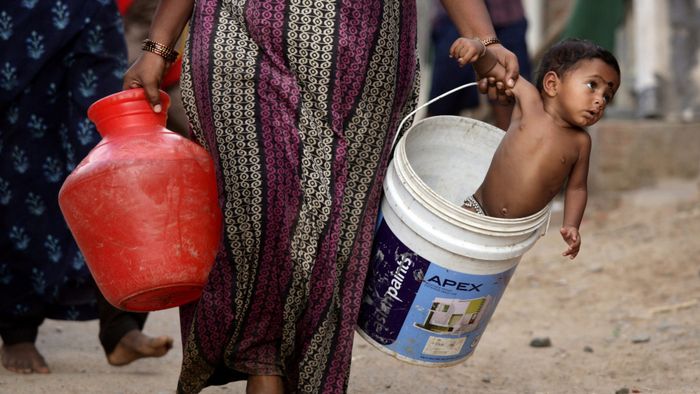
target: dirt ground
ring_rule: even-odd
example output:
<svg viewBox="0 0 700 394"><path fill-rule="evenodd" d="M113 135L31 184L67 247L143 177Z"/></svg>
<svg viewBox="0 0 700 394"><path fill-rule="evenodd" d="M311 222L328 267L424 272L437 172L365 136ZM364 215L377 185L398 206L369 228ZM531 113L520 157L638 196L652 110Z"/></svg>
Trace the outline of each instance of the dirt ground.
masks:
<svg viewBox="0 0 700 394"><path fill-rule="evenodd" d="M582 228L583 249L577 260L571 261L559 256L565 247L557 232L562 215L555 215L549 232L523 258L473 356L458 366L437 369L414 366L396 360L375 349L357 335L349 388L351 393L700 393L700 209L700 181L691 181L667 181L653 188L611 195L592 196ZM0 368L0 393L174 393L181 355L176 309L151 314L145 331L153 335L167 333L177 338L175 349L162 359L141 360L122 368L111 367L106 363L97 339L97 322L77 323L49 321L41 327L38 345L53 370L49 375L17 375ZM205 389L205 393L244 393L243 383ZM538 337L549 337L552 346L541 348L530 347L530 341Z"/></svg>

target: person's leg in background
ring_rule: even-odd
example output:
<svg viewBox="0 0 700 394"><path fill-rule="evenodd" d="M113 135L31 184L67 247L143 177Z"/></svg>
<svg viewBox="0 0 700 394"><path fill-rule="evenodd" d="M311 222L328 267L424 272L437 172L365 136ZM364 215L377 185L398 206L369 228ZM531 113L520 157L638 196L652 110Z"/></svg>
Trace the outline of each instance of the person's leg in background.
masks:
<svg viewBox="0 0 700 394"><path fill-rule="evenodd" d="M119 81L112 67L101 75L96 62L78 64L77 58L96 58L89 53L102 51L102 28L95 17L106 13L113 16L116 9L90 1L63 3L68 9L56 14L56 2L38 2L29 8L1 5L0 10L16 26L0 44L4 62L11 73L0 89L0 331L3 340L2 363L7 370L23 373L49 373L49 368L35 345L38 329L44 319L73 320L89 320L97 317L94 282L60 212L57 198L63 180L87 151L99 140L85 116L86 107L79 108L74 104L84 96L84 101L95 100L106 89L118 88ZM92 45L79 49L75 44L91 39Z"/></svg>
<svg viewBox="0 0 700 394"><path fill-rule="evenodd" d="M436 17L431 33L431 40L433 48L433 57L429 99L431 99L452 89L475 80L475 75L471 66L461 68L455 60L449 57L449 50L452 44L459 36L458 31L447 15L443 13ZM448 115L458 116L464 110L479 107L479 99L477 87L460 90L429 105L427 116Z"/></svg>
<svg viewBox="0 0 700 394"><path fill-rule="evenodd" d="M104 350L108 361L111 365L120 366L128 364L140 358L149 357L160 357L166 354L173 346L173 339L167 336L149 337L142 332L148 314L123 311L111 305L98 290L97 292L99 319L100 324L99 339Z"/></svg>
<svg viewBox="0 0 700 394"><path fill-rule="evenodd" d="M43 321L40 313L37 314L27 315L13 319L3 315L3 320L0 324L0 336L3 342L1 352L2 365L7 369L13 372L22 373L49 373L50 371L44 358L39 352L35 345L39 327Z"/></svg>
<svg viewBox="0 0 700 394"><path fill-rule="evenodd" d="M127 64L122 25L114 4L88 1L69 3L71 9L59 18L54 13L53 2L46 1L31 8L5 8L18 28L12 31L12 39L0 41L0 53L7 54L6 61L13 74L0 88L0 233L0 333L4 342L0 351L3 366L11 371L23 373L49 373L49 367L35 345L38 329L45 318L63 320L90 320L98 317L95 284L60 212L57 202L58 191L64 179L99 140L99 136L86 116L87 108L96 100L121 89L121 78ZM163 355L173 341L166 337L159 337L153 342L138 331L131 329L124 334L117 330L107 336L119 339L111 353L115 356L120 348L126 348L126 356L113 358L110 362L122 365L141 357ZM35 42L28 53L25 42ZM104 331L112 332L112 325L107 324Z"/></svg>

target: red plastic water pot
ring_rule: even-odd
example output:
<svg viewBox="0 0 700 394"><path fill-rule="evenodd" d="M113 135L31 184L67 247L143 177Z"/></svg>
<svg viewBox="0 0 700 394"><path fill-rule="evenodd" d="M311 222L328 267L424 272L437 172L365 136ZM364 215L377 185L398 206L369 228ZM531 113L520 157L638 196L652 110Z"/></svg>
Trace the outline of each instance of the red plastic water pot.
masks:
<svg viewBox="0 0 700 394"><path fill-rule="evenodd" d="M212 159L202 147L165 128L167 108L170 100L166 93L160 92L163 110L159 115L153 112L142 89L132 89L108 96L95 102L88 110L88 116L95 124L103 139L66 179L59 193L60 208L98 286L108 301L118 308L131 311L153 311L181 305L199 298L218 249L221 233L221 212L218 204L216 178Z"/></svg>

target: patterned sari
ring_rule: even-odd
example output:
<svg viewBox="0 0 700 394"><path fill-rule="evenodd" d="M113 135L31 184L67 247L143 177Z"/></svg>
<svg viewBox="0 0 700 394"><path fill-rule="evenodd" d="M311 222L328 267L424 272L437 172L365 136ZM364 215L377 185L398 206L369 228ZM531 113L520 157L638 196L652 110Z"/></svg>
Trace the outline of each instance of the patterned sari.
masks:
<svg viewBox="0 0 700 394"><path fill-rule="evenodd" d="M223 242L201 300L181 309L184 356L178 391L197 392L205 386L243 379L248 375L283 375L288 392L319 393L341 393L347 390L353 337L367 268L382 185L394 135L401 118L413 108L417 96L416 17L414 0L200 0L195 4L183 73L183 99L195 138L208 149L217 162L220 202L224 215Z"/></svg>

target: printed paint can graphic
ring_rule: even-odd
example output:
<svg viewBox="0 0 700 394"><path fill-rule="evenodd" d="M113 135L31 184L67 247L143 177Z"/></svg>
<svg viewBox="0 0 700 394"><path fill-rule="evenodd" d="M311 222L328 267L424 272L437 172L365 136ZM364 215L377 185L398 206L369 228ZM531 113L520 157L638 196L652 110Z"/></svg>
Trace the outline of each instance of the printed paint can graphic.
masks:
<svg viewBox="0 0 700 394"><path fill-rule="evenodd" d="M464 198L472 194L483 180L494 152L504 133L491 125L464 117L438 116L425 119L412 126L398 142L384 182L384 195L377 224L373 249L358 322L358 333L379 349L399 359L415 364L429 366L449 366L466 360L474 351L523 254L545 233L549 222L549 206L537 213L525 218L503 219L479 215L461 207Z"/></svg>

